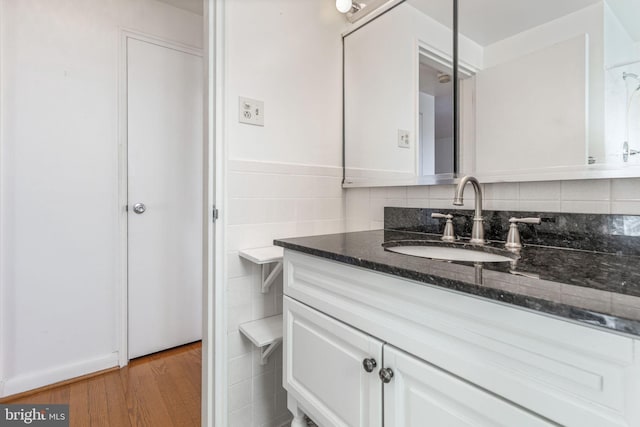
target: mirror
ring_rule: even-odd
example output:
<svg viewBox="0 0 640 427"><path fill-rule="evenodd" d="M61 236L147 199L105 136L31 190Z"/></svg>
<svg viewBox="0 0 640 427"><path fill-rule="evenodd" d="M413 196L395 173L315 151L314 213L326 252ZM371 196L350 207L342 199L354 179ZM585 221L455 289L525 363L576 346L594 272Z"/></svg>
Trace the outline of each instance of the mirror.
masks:
<svg viewBox="0 0 640 427"><path fill-rule="evenodd" d="M549 180L640 176L640 25L640 2L629 0L536 0L459 0L458 39L459 96L458 101L460 124L458 144L443 145L452 133L452 109L445 107L445 99L453 101L452 89L433 85L434 79L451 74L452 42L444 43L446 29L452 35L452 0L430 1L407 0L366 25L345 36L345 186L430 184L451 182L456 175L473 174L483 182ZM368 81L368 87L353 85L355 64L365 60L361 48L364 42L354 43L355 37L374 41L367 49L377 51L378 81ZM414 63L398 61L401 48L390 48L391 13L404 14L401 26L405 39L403 51L415 53ZM408 131L408 146L401 162L400 131ZM375 111L376 115L357 115L353 111ZM380 71L390 67L393 63L393 73ZM363 64L357 72L363 73L367 66Z"/></svg>
<svg viewBox="0 0 640 427"><path fill-rule="evenodd" d="M454 169L453 130L453 18L451 0L407 0L344 37L344 53L345 175L350 183L364 183L394 181L412 182L416 177L421 175L452 177Z"/></svg>

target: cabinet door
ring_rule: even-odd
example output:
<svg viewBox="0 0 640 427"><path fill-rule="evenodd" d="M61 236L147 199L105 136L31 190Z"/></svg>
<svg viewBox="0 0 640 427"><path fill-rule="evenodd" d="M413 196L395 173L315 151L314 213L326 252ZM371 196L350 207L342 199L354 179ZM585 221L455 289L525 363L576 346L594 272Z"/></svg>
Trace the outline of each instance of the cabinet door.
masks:
<svg viewBox="0 0 640 427"><path fill-rule="evenodd" d="M548 427L558 425L544 420L447 373L390 345L385 345L384 350L384 367L393 370L392 380L384 386L384 427L390 427Z"/></svg>
<svg viewBox="0 0 640 427"><path fill-rule="evenodd" d="M382 426L382 383L378 377L378 373L382 359L382 343L374 338L293 300L285 296L283 309L284 323L284 382L290 398L295 399L304 412L320 426L331 426L370 427ZM377 366L370 372L364 370L363 359L374 359Z"/></svg>

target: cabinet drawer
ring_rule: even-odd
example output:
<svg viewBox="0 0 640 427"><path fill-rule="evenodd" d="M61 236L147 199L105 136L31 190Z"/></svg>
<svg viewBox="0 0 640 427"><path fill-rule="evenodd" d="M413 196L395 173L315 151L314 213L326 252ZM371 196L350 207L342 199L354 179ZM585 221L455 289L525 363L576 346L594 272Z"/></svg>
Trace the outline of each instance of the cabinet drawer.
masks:
<svg viewBox="0 0 640 427"><path fill-rule="evenodd" d="M314 421L321 426L347 427L382 427L382 384L376 375L382 360L382 344L379 340L324 315L285 296L283 308L284 328L284 385L288 392ZM363 366L363 359L374 359L377 365L372 372L366 372Z"/></svg>
<svg viewBox="0 0 640 427"><path fill-rule="evenodd" d="M637 403L640 399L640 360L637 342L630 338L499 303L383 274L296 252L285 251L285 294L490 391L564 426L581 427L640 426L640 416Z"/></svg>

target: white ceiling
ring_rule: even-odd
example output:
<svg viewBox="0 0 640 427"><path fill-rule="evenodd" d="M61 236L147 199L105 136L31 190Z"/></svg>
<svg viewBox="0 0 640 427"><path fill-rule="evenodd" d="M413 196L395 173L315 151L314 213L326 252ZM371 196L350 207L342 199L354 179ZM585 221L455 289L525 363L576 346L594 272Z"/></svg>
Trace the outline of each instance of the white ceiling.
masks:
<svg viewBox="0 0 640 427"><path fill-rule="evenodd" d="M169 4L178 8L186 10L199 15L203 15L203 0L158 0L158 1Z"/></svg>
<svg viewBox="0 0 640 427"><path fill-rule="evenodd" d="M597 3L602 0L463 0L459 0L459 28L461 33L475 41L482 46L486 46L513 35ZM434 18L439 22L450 27L452 20L452 2L448 0L408 0L408 3ZM637 0L617 0L628 3L637 3Z"/></svg>

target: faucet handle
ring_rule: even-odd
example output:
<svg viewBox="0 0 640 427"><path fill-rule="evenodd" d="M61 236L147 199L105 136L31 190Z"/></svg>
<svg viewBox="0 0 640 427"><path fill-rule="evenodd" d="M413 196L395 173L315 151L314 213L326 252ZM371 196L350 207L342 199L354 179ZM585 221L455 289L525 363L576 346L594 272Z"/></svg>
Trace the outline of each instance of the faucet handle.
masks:
<svg viewBox="0 0 640 427"><path fill-rule="evenodd" d="M435 213L435 212L431 214L432 219L433 218L441 218L452 219L453 217L453 215L449 214Z"/></svg>
<svg viewBox="0 0 640 427"><path fill-rule="evenodd" d="M510 250L518 250L522 248L521 240L519 231L517 225L518 223L535 224L541 224L541 218L535 218L531 217L527 218L517 218L513 217L509 219L510 225L505 247Z"/></svg>
<svg viewBox="0 0 640 427"><path fill-rule="evenodd" d="M449 214L433 213L431 215L432 218L437 218L446 219L446 222L443 235L440 239L446 242L451 242L456 240L452 221L453 215Z"/></svg>

